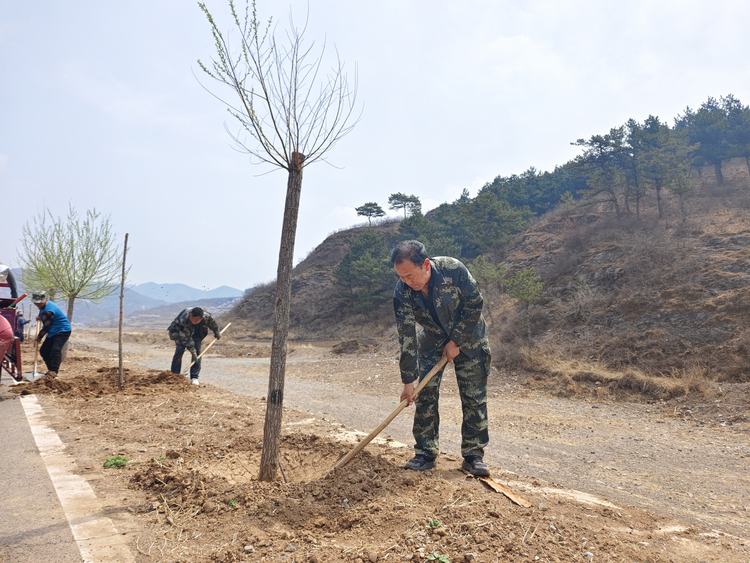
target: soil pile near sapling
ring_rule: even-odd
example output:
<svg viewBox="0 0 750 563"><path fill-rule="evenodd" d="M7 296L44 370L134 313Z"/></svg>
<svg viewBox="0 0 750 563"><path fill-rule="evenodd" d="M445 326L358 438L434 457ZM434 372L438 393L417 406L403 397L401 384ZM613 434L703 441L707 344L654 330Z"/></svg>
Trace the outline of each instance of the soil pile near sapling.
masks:
<svg viewBox="0 0 750 563"><path fill-rule="evenodd" d="M23 395L36 394L55 394L79 397L99 397L120 392L119 381L119 367L103 367L91 372L70 373L56 377L45 376L32 382L24 382L9 389L10 392ZM133 370L129 368L123 368L124 389L134 391L145 391L156 385L189 386L189 381L185 376L168 371L151 370L144 368Z"/></svg>
<svg viewBox="0 0 750 563"><path fill-rule="evenodd" d="M375 341L371 340L363 340L353 339L351 340L346 340L336 344L332 347L331 352L335 354L345 354L364 353L379 349L379 347Z"/></svg>
<svg viewBox="0 0 750 563"><path fill-rule="evenodd" d="M202 531L201 541L182 541L183 557L209 542L216 544L232 530L234 542L213 554L211 561L259 560L262 555L270 561L379 561L391 555L397 560L422 560L431 554L451 556L451 561L494 561L518 558L524 561L568 561L596 554L601 561L672 561L668 555L655 554L650 542L632 542L633 528L652 527L616 505L589 507L548 499L542 491L528 495L535 506L529 509L521 508L454 468L417 473L402 469L393 454L378 448L363 453L345 468L329 470L346 448L315 435L285 435L281 445L281 458L289 484L256 481L261 446L242 437L222 447L211 445L168 452L164 459L153 460L133 474L129 485L151 495L145 507L154 524L166 527L173 538L178 530ZM698 538L698 531L683 528L669 535L679 539ZM656 529L668 527L665 519L656 525ZM222 473L214 468L224 463Z"/></svg>

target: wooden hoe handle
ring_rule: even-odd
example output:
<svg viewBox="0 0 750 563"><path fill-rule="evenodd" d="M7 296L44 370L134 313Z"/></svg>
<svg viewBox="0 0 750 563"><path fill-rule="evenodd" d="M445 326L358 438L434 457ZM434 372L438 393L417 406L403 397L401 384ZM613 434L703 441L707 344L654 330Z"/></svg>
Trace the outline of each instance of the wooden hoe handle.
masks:
<svg viewBox="0 0 750 563"><path fill-rule="evenodd" d="M404 399L390 415L376 428L367 436L351 451L337 462L334 468L339 468L343 467L347 464L370 442L381 433L384 428L408 405L408 400ZM424 387L434 376L435 374L447 364L447 358L443 357L433 369L426 375L415 389L412 398L416 398L418 394Z"/></svg>

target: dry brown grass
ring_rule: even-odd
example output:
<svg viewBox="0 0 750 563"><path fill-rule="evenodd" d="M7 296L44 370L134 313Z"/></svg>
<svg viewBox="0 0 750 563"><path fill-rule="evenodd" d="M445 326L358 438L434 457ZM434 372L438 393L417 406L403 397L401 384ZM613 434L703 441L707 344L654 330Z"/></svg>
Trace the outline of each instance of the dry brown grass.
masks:
<svg viewBox="0 0 750 563"><path fill-rule="evenodd" d="M565 357L555 351L545 350L534 347L526 347L522 349L526 366L534 372L531 383L536 387L544 387L564 396L581 395L590 395L600 400L607 399L638 398L664 400L687 395L710 397L715 396L718 386L708 377L707 369L694 367L682 372L674 369L667 375L651 375L632 367L621 370L612 369L602 362Z"/></svg>
<svg viewBox="0 0 750 563"><path fill-rule="evenodd" d="M545 287L541 301L534 306L530 321L531 343L518 304L509 299L492 299L492 341L495 362L512 369L530 369L559 374L567 393L589 380L585 374L603 369L615 372L616 389L651 396L671 396L685 389L703 393L701 381L732 382L750 381L750 332L747 321L750 310L750 226L746 218L750 204L748 175L743 161L740 166L728 166L730 180L722 191L709 189L711 175L702 177L699 189L686 202L688 221L681 223L677 199L666 193L663 199L664 218L659 218L652 193L643 199L640 219L633 216L618 217L604 209L567 209L548 214L517 238L503 261L510 272L532 266L542 277ZM557 357L592 363L598 368L536 368L520 350L531 345L551 352Z"/></svg>

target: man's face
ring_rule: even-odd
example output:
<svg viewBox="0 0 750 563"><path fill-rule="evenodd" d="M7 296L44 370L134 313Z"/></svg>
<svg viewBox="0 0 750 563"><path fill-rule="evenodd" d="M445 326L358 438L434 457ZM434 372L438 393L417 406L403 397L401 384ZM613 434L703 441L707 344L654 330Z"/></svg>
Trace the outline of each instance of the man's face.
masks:
<svg viewBox="0 0 750 563"><path fill-rule="evenodd" d="M431 266L429 260L427 258L419 267L409 260L402 261L394 266L400 280L414 290L419 291L426 287L429 282L431 274Z"/></svg>
<svg viewBox="0 0 750 563"><path fill-rule="evenodd" d="M189 316L189 319L192 324L195 325L199 324L203 319L202 317L192 316L193 315Z"/></svg>
<svg viewBox="0 0 750 563"><path fill-rule="evenodd" d="M34 303L40 310L46 306L47 302L46 299L44 302L38 303Z"/></svg>

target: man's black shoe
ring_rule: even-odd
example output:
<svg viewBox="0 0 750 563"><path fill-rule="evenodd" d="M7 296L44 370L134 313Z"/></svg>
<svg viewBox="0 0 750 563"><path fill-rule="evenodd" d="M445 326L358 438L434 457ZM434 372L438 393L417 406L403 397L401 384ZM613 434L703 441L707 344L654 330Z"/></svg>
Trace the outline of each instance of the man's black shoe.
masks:
<svg viewBox="0 0 750 563"><path fill-rule="evenodd" d="M436 467L436 463L435 458L431 458L422 454L418 454L413 458L406 463L404 467L407 469L418 471L423 471L431 469Z"/></svg>
<svg viewBox="0 0 750 563"><path fill-rule="evenodd" d="M484 463L482 458L478 456L466 456L462 464L462 469L466 470L472 475L480 477L487 477L491 474L488 466Z"/></svg>

